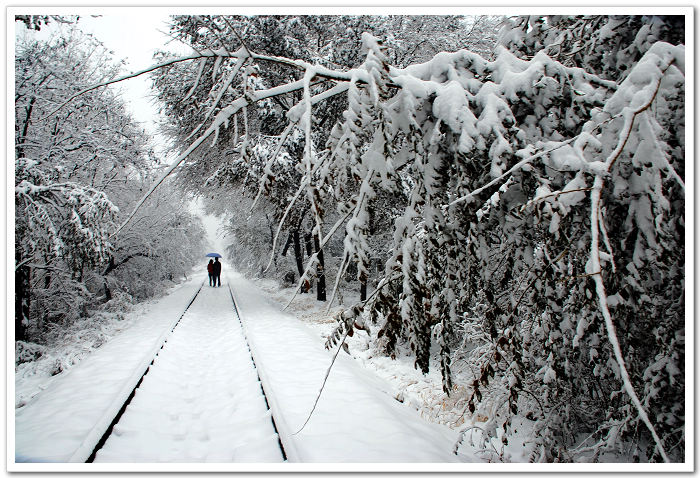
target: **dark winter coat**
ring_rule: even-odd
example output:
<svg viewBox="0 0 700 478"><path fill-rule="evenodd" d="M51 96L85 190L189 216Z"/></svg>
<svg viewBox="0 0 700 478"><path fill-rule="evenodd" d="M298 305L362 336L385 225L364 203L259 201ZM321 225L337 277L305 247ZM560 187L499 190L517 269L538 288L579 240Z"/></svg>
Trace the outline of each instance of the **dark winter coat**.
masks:
<svg viewBox="0 0 700 478"><path fill-rule="evenodd" d="M214 272L214 268L213 263L209 263L207 266L207 270L209 275L212 275Z"/></svg>
<svg viewBox="0 0 700 478"><path fill-rule="evenodd" d="M213 271L214 275L220 275L221 271L221 262L216 261L213 265Z"/></svg>

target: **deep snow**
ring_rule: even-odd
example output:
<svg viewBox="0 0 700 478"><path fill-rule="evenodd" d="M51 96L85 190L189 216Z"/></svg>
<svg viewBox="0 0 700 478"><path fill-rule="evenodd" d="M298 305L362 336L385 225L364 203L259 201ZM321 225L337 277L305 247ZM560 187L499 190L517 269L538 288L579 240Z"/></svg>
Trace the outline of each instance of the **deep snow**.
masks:
<svg viewBox="0 0 700 478"><path fill-rule="evenodd" d="M505 457L514 462L522 461L526 443L513 441L506 447L504 457L494 457L468 434L458 456L451 454L460 427L478 425L479 417L463 417L455 413L463 407L450 403L440 390L439 373L421 374L406 360L375 356L360 332L350 340L349 353L340 352L315 412L304 429L296 433L308 416L334 351L324 350L323 343L335 320L310 295L298 297L286 314L280 310L291 292L268 281L250 282L235 272L225 272L221 289L203 288L204 302L194 304L171 336L170 330L205 278L203 272L171 290L167 296L134 309L135 317L125 317L127 328L70 369L46 380L36 395L15 412L15 420L8 416L8 457L15 453L15 461L8 459L8 471L415 471L420 472L451 471L536 471L559 472L584 471L643 471L634 464L605 465L497 463ZM248 342L252 345L256 361L289 461L283 464L272 450L276 440L267 423L268 413L257 404L250 416L264 426L241 422L228 402L241 392L240 378L247 375L247 388L260 389L249 367L239 367L239 362L249 362L230 302L227 284L233 286ZM167 343L159 358L186 380L176 380L153 373L154 381L141 384L164 393L145 399L146 408L128 411L117 427L119 445L108 442L94 464L65 463L72 458L83 462L166 338L176 352L167 359ZM227 435L234 442L238 433L258 434L265 446L245 448L225 445ZM29 387L21 387L25 376L17 376L17 394ZM174 425L170 432L162 432L165 420ZM647 463L645 471L663 471ZM143 449L149 449L151 460L144 458ZM234 374L237 391L231 394ZM180 340L187 350L175 348ZM461 400L458 393L451 400Z"/></svg>

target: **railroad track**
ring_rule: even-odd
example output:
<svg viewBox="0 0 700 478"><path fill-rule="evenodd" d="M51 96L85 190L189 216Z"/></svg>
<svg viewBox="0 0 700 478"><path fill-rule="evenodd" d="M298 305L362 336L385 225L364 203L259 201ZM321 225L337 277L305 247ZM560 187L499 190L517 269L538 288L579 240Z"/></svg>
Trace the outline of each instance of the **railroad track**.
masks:
<svg viewBox="0 0 700 478"><path fill-rule="evenodd" d="M227 289L205 287L203 282L164 340L150 364L99 439L83 442L83 456L92 448L85 462L280 462L289 460L284 444L289 438L281 432L270 405L269 392L264 387L233 292L227 283ZM230 301L230 307L221 307L222 300ZM78 449L75 458L82 453Z"/></svg>

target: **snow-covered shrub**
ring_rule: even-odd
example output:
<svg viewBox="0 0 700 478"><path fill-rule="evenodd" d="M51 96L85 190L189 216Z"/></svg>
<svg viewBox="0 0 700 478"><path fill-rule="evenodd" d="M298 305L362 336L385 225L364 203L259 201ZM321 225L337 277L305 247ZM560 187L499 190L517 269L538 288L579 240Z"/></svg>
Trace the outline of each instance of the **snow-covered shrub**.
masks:
<svg viewBox="0 0 700 478"><path fill-rule="evenodd" d="M34 343L22 341L15 341L15 366L23 363L35 361L42 356L45 350L44 346Z"/></svg>

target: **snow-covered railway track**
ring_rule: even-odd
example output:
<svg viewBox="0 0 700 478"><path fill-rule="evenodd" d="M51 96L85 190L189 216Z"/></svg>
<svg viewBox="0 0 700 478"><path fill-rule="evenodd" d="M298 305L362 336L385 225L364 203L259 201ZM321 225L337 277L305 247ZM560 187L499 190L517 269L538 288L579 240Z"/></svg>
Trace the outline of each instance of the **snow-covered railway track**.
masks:
<svg viewBox="0 0 700 478"><path fill-rule="evenodd" d="M201 287L179 319L136 386L90 454L88 462L280 462L287 460L254 360L232 292L229 288ZM230 307L222 307L222 301L230 301Z"/></svg>

